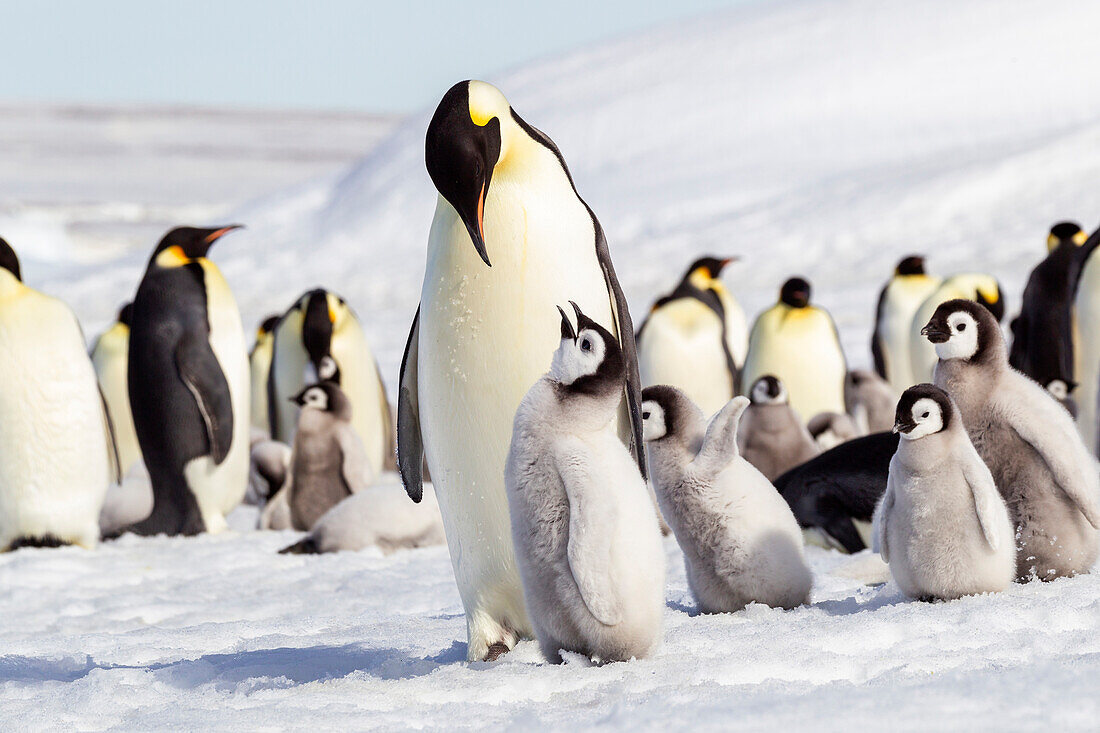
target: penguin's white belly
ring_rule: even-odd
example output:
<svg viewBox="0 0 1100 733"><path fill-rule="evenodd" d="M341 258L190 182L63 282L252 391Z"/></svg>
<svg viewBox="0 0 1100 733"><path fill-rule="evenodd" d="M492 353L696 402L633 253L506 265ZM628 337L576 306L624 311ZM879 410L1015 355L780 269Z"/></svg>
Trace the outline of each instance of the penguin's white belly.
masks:
<svg viewBox="0 0 1100 733"><path fill-rule="evenodd" d="M390 422L384 418L388 407L382 400L382 388L374 357L361 330L357 327L333 338L331 347L332 355L340 369L342 389L352 404L352 425L362 442L375 477L380 476L384 470L386 448L392 443L387 432Z"/></svg>
<svg viewBox="0 0 1100 733"><path fill-rule="evenodd" d="M109 482L108 450L95 374L84 348L84 340L72 315L59 303L33 293L4 304L4 312L0 312L0 514L0 550L19 538L51 536L92 548L98 541L98 517Z"/></svg>
<svg viewBox="0 0 1100 733"><path fill-rule="evenodd" d="M722 324L715 314L704 305L693 300L683 299L685 303L673 302L658 310L650 317L639 344L639 365L643 386L666 384L680 388L708 415L715 413L733 397L733 386L722 344Z"/></svg>
<svg viewBox="0 0 1100 733"><path fill-rule="evenodd" d="M846 368L843 356L831 330L821 329L817 332L791 338L775 333L752 347L745 366L744 382L747 386L760 377L770 374L779 378L787 388L790 404L805 423L821 412L845 413L843 386Z"/></svg>
<svg viewBox="0 0 1100 733"><path fill-rule="evenodd" d="M103 344L104 335L93 357L98 380L111 417L119 456L121 472L124 477L142 457L133 421L129 398L127 376L128 365L127 340L118 339L119 343Z"/></svg>
<svg viewBox="0 0 1100 733"><path fill-rule="evenodd" d="M896 390L903 391L915 383L910 359L910 328L917 305L912 308L903 308L900 303L892 302L884 310L883 318L880 328L881 345L886 374L889 382Z"/></svg>
<svg viewBox="0 0 1100 733"><path fill-rule="evenodd" d="M220 465L215 465L211 457L196 458L185 466L185 477L197 501L208 532L217 532L226 528L224 517L243 500L248 482L250 440L250 382L250 372L240 315L235 299L220 272L212 263L204 262L208 315L210 327L209 342L228 382L233 414L233 437L228 454Z"/></svg>
<svg viewBox="0 0 1100 733"><path fill-rule="evenodd" d="M421 306L418 373L420 419L426 454L442 515L456 578L467 613L471 642L469 656L478 659L486 627L506 623L521 632L529 632L514 555L503 473L516 409L531 385L547 371L560 338L560 317L556 307L574 300L586 314L616 333L609 297L596 253L592 220L571 191L564 199L561 190L530 191L519 201L506 183L495 180L485 207L485 229L491 269L480 260L461 221L448 203L440 199L429 240L429 255Z"/></svg>
<svg viewBox="0 0 1100 733"><path fill-rule="evenodd" d="M747 319L741 306L731 298L723 298L723 306L726 312L726 334L727 342L730 353L738 367L743 366L747 354L749 335Z"/></svg>
<svg viewBox="0 0 1100 733"><path fill-rule="evenodd" d="M273 339L269 338L266 342L257 346L250 358L250 417L252 427L262 430L266 435L270 430L267 400L267 383L271 364Z"/></svg>
<svg viewBox="0 0 1100 733"><path fill-rule="evenodd" d="M1100 255L1094 254L1087 261L1081 277L1075 303L1075 376L1078 386L1074 395L1078 409L1077 425L1086 445L1094 455L1098 454L1098 439L1100 432L1097 401L1100 396Z"/></svg>

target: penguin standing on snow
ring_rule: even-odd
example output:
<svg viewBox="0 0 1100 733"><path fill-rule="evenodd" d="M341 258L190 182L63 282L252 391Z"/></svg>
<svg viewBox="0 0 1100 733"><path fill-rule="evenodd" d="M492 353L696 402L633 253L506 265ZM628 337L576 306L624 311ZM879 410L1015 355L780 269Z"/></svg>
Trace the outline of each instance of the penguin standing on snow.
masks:
<svg viewBox="0 0 1100 733"><path fill-rule="evenodd" d="M1001 321L1005 313L1005 300L999 283L993 276L977 273L965 273L948 277L919 307L910 326L911 384L932 382L937 361L936 350L920 333L940 304L953 299L965 299L984 305L994 316L996 321Z"/></svg>
<svg viewBox="0 0 1100 733"><path fill-rule="evenodd" d="M576 329L561 310L561 341L547 374L533 385L518 407L505 473L513 539L528 610L540 648L549 662L561 663L561 649L606 662L645 658L659 645L664 603L665 559L659 527L649 499L648 489L633 457L618 435L613 421L621 402L627 367L616 336L584 315L575 303Z"/></svg>
<svg viewBox="0 0 1100 733"><path fill-rule="evenodd" d="M92 349L91 356L100 388L104 396L111 419L122 475L126 476L137 462L141 460L141 453L134 426L129 400L127 370L132 305L128 303L120 309L116 322L98 337Z"/></svg>
<svg viewBox="0 0 1100 733"><path fill-rule="evenodd" d="M1022 581L1035 577L1044 580L1087 572L1096 560L1100 546L1100 467L1085 447L1070 416L1049 393L1008 365L1004 340L996 320L987 308L967 300L954 300L940 305L923 331L940 356L934 382L952 396L977 451L988 466L1012 516L1017 538L1017 578Z"/></svg>
<svg viewBox="0 0 1100 733"><path fill-rule="evenodd" d="M827 311L811 304L811 285L805 280L795 276L782 285L778 303L758 317L753 325L741 383L751 385L762 376L770 374L782 380L788 391L791 405L804 422L822 412L844 413L844 379L847 369L835 324Z"/></svg>
<svg viewBox="0 0 1100 733"><path fill-rule="evenodd" d="M109 420L77 318L64 303L23 285L18 257L9 245L0 238L0 552L26 546L56 546L70 543L94 548L99 538L98 516L110 481L119 481Z"/></svg>
<svg viewBox="0 0 1100 733"><path fill-rule="evenodd" d="M169 231L156 247L134 298L128 369L129 394L137 436L154 488L153 514L128 529L139 534L189 535L226 530L225 515L241 502L247 488L249 467L249 367L240 315L235 300L219 268L206 257L209 249L218 239L239 226L210 229L182 227Z"/></svg>
<svg viewBox="0 0 1100 733"><path fill-rule="evenodd" d="M926 274L924 257L913 255L904 258L898 263L893 276L880 293L876 310L876 318L872 341L872 350L875 372L890 383L894 390L899 393L914 383L911 368L910 345L910 329L915 313L924 301L941 284L941 279Z"/></svg>
<svg viewBox="0 0 1100 733"><path fill-rule="evenodd" d="M1014 531L1007 510L988 469L973 447L951 399L943 390L928 383L908 388L897 405L895 430L902 437L898 449L891 461L887 489L874 516L874 548L888 564L899 589L909 597L926 600L951 600L967 595L1001 591L1011 584L1015 575Z"/></svg>
<svg viewBox="0 0 1100 733"><path fill-rule="evenodd" d="M709 415L718 410L735 395L738 387L738 368L743 361L747 344L747 328L743 311L719 279L721 271L732 260L704 257L693 263L675 290L657 300L646 320L638 330L637 343L640 374L643 385L668 384L680 387Z"/></svg>
<svg viewBox="0 0 1100 733"><path fill-rule="evenodd" d="M640 390L632 322L599 221L577 192L560 151L550 139L518 116L498 89L482 81L464 81L449 89L438 107L426 134L426 167L440 195L430 233L422 297L403 357L398 409L398 459L403 482L412 500L419 500L425 452L445 524L456 580L466 612L469 660L493 659L512 648L520 636L531 634L514 557L503 473L516 408L532 384L541 377L558 344L555 305L573 299L596 321L609 324L623 351L626 378L615 426L645 475L641 437Z"/></svg>
<svg viewBox="0 0 1100 733"><path fill-rule="evenodd" d="M1100 229L1096 229L1078 250L1079 272L1073 303L1075 375L1076 388L1077 424L1088 448L1095 456L1100 452L1100 414L1097 409L1100 396L1100 255L1094 254L1100 245Z"/></svg>
<svg viewBox="0 0 1100 733"><path fill-rule="evenodd" d="M1048 256L1031 271L1024 291L1020 314L1012 323L1013 342L1008 356L1010 365L1054 393L1065 391L1067 400L1075 387L1072 312L1074 290L1078 277L1080 265L1078 249L1085 243L1085 234L1076 223L1062 222L1051 228L1048 238Z"/></svg>
<svg viewBox="0 0 1100 733"><path fill-rule="evenodd" d="M735 397L707 423L702 411L680 391L666 385L643 390L643 422L651 453L654 482L663 514L671 525L684 555L689 585L700 609L705 613L736 612L752 602L790 609L808 602L813 578L804 558L802 536L791 510L764 476L737 453L738 421L750 402L746 397Z"/></svg>
<svg viewBox="0 0 1100 733"><path fill-rule="evenodd" d="M292 444L298 422L299 408L292 398L306 386L323 380L338 384L353 408L352 426L358 434L365 448L373 475L378 476L387 468L387 459L394 454L394 435L391 411L377 365L358 318L342 297L323 289L315 289L302 295L286 313L274 329L273 351L267 389L271 438Z"/></svg>
<svg viewBox="0 0 1100 733"><path fill-rule="evenodd" d="M304 389L293 401L301 407L290 465L290 482L286 489L289 493L287 498L293 529L308 531L323 514L345 498L369 486L375 478L362 443L351 425L353 409L349 399L338 386L330 382L321 382Z"/></svg>
<svg viewBox="0 0 1100 733"><path fill-rule="evenodd" d="M267 383L271 365L274 339L274 329L279 321L279 315L271 315L263 320L257 332L253 348L249 354L251 406L251 426L267 435L270 430L270 421L268 407Z"/></svg>
<svg viewBox="0 0 1100 733"><path fill-rule="evenodd" d="M897 395L889 383L873 372L862 370L853 370L846 376L844 390L846 413L852 417L860 434L889 431L893 428L895 407L897 400Z"/></svg>
<svg viewBox="0 0 1100 733"><path fill-rule="evenodd" d="M819 451L812 437L797 415L790 407L785 387L778 379L771 375L765 375L757 380L750 389L750 403L741 418L737 438L738 449L742 457L757 469L770 481L791 468L801 464L817 455Z"/></svg>

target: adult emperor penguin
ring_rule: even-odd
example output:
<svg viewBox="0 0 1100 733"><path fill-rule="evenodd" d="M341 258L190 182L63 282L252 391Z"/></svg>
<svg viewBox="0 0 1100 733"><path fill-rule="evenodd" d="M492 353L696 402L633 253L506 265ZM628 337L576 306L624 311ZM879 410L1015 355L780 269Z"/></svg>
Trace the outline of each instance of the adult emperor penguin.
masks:
<svg viewBox="0 0 1100 733"><path fill-rule="evenodd" d="M943 281L935 291L925 299L914 315L910 328L910 355L911 365L910 374L912 381L906 388L912 384L931 382L937 361L936 350L920 333L939 305L946 301L958 298L970 300L984 305L999 322L1005 314L1005 300L999 283L993 276L977 273L964 273L952 276Z"/></svg>
<svg viewBox="0 0 1100 733"><path fill-rule="evenodd" d="M561 310L560 341L547 374L533 384L517 410L504 474L512 534L529 616L542 652L548 661L560 664L562 649L605 662L647 657L659 643L664 607L665 559L658 522L650 504L647 484L628 448L623 445L613 422L621 403L627 367L616 336L586 316L575 304L576 328Z"/></svg>
<svg viewBox="0 0 1100 733"><path fill-rule="evenodd" d="M876 310L876 318L872 341L872 351L875 371L899 393L914 383L911 371L910 344L910 330L915 313L924 301L941 284L941 279L926 273L924 256L910 255L899 262L890 281L881 289Z"/></svg>
<svg viewBox="0 0 1100 733"><path fill-rule="evenodd" d="M263 320L258 328L254 344L249 354L250 372L251 414L251 426L267 435L271 429L268 407L268 379L271 365L274 339L274 330L280 319L279 315L270 315Z"/></svg>
<svg viewBox="0 0 1100 733"><path fill-rule="evenodd" d="M890 465L887 489L874 515L874 548L888 564L899 589L909 597L925 600L951 600L967 595L1001 591L1011 584L1015 575L1014 533L1007 509L987 466L975 451L950 397L941 389L926 383L906 389L898 403L894 429L902 438Z"/></svg>
<svg viewBox="0 0 1100 733"><path fill-rule="evenodd" d="M238 225L211 229L180 227L167 232L155 249L134 299L128 370L130 399L138 440L153 484L154 506L151 516L129 528L139 534L192 534L223 531L227 527L224 516L241 502L247 488L249 467L249 366L240 315L234 298L218 267L206 257L210 246Z"/></svg>
<svg viewBox="0 0 1100 733"><path fill-rule="evenodd" d="M98 337L92 349L91 356L100 388L104 396L112 422L122 475L126 476L134 465L142 458L131 412L128 390L127 370L132 306L128 303L120 309L115 323Z"/></svg>
<svg viewBox="0 0 1100 733"><path fill-rule="evenodd" d="M988 466L1014 520L1017 542L1017 578L1022 581L1034 578L1045 580L1089 571L1100 549L1100 467L1085 447L1068 413L1049 392L1008 366L1004 339L996 320L986 307L962 299L941 304L923 330L941 358L935 370L935 383L953 397L977 451Z"/></svg>
<svg viewBox="0 0 1100 733"><path fill-rule="evenodd" d="M747 327L743 311L719 279L721 271L732 260L704 257L693 263L675 290L657 300L637 334L639 368L643 385L667 384L677 386L708 414L713 414L734 396L738 387L738 367L743 362L747 343Z"/></svg>
<svg viewBox="0 0 1100 733"><path fill-rule="evenodd" d="M1062 222L1052 227L1048 236L1048 256L1031 271L1024 291L1020 314L1012 323L1013 340L1009 354L1009 364L1044 387L1060 382L1052 392L1065 388L1068 397L1075 385L1072 314L1074 291L1078 278L1080 263L1078 250L1086 240L1086 235L1076 223Z"/></svg>
<svg viewBox="0 0 1100 733"><path fill-rule="evenodd" d="M1100 256L1095 253L1100 244L1100 229L1096 229L1079 250L1080 269L1073 302L1074 330L1074 343L1077 419L1077 424L1088 448L1095 455L1100 453L1100 414L1097 409L1100 396Z"/></svg>
<svg viewBox="0 0 1100 733"><path fill-rule="evenodd" d="M517 115L497 88L480 81L463 81L447 91L427 129L426 167L440 194L431 228L421 303L413 323L402 364L398 411L398 459L403 482L413 500L420 498L422 457L426 457L444 520L456 580L466 612L469 659L495 658L531 632L514 557L503 473L516 408L531 385L542 376L558 344L555 305L573 299L597 322L609 324L624 353L626 376L624 405L617 419L620 435L631 445L645 476L641 445L640 390L632 322L599 221L577 192L556 144Z"/></svg>
<svg viewBox="0 0 1100 733"><path fill-rule="evenodd" d="M0 551L26 546L54 546L74 543L91 548L99 539L98 516L110 481L119 479L110 462L115 455L110 438L109 421L78 321L68 306L23 284L18 257L9 245L0 238Z"/></svg>
<svg viewBox="0 0 1100 733"><path fill-rule="evenodd" d="M361 438L374 476L380 475L387 466L387 458L394 453L394 437L392 415L378 367L358 318L342 297L323 289L315 289L303 294L283 316L274 330L273 351L268 384L268 405L272 439L293 444L300 409L292 399L307 385L320 381L330 381L340 386L353 408L352 426Z"/></svg>
<svg viewBox="0 0 1100 733"><path fill-rule="evenodd" d="M789 405L786 387L773 375L764 375L752 385L749 393L750 403L741 417L737 438L737 445L740 455L757 469L770 481L793 467L801 464L817 455L819 450L807 428Z"/></svg>
<svg viewBox="0 0 1100 733"><path fill-rule="evenodd" d="M744 385L752 385L762 376L770 374L779 378L787 388L791 405L804 422L822 412L845 412L843 388L847 367L835 324L827 311L811 304L811 286L804 278L796 277L788 280L782 287L779 300L774 306L758 316L751 331L748 351L741 377Z"/></svg>

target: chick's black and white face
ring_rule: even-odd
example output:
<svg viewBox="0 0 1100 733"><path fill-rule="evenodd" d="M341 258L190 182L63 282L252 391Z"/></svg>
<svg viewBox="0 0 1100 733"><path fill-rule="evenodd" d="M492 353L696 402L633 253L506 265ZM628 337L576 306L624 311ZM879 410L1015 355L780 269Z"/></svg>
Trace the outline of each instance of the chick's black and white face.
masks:
<svg viewBox="0 0 1100 733"><path fill-rule="evenodd" d="M325 355L320 361L318 371L318 377L322 380L331 380L336 376L338 369L335 361L331 356Z"/></svg>
<svg viewBox="0 0 1100 733"><path fill-rule="evenodd" d="M942 431L944 424L942 408L933 398L921 398L914 402L907 421L900 420L895 424L895 429L903 439L914 440Z"/></svg>
<svg viewBox="0 0 1100 733"><path fill-rule="evenodd" d="M788 404L788 394L784 385L776 377L768 375L761 377L754 382L750 392L750 399L753 404Z"/></svg>
<svg viewBox="0 0 1100 733"><path fill-rule="evenodd" d="M592 329L582 329L573 339L564 337L555 353L550 373L555 380L566 385L573 383L582 377L596 374L605 357L607 346L601 334Z"/></svg>
<svg viewBox="0 0 1100 733"><path fill-rule="evenodd" d="M979 349L979 324L974 315L966 310L956 310L945 314L939 310L922 332L934 346L938 357L942 360L961 359L968 360L973 358Z"/></svg>
<svg viewBox="0 0 1100 733"><path fill-rule="evenodd" d="M643 438L646 442L661 439L667 434L667 425L664 411L660 404L654 400L647 400L642 403Z"/></svg>
<svg viewBox="0 0 1100 733"><path fill-rule="evenodd" d="M328 410L328 396L324 390L318 387L312 387L305 391L301 398L301 405L303 408L308 407L323 411Z"/></svg>

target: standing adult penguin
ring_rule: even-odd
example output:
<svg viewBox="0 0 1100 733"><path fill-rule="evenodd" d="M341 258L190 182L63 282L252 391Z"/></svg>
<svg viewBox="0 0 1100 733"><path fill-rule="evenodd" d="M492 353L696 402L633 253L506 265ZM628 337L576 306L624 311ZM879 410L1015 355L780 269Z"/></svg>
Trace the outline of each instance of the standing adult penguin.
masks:
<svg viewBox="0 0 1100 733"><path fill-rule="evenodd" d="M513 647L518 637L531 634L514 556L503 474L515 411L528 389L544 372L558 344L555 305L573 299L593 320L609 324L623 351L626 376L623 405L616 420L620 436L630 445L645 476L641 439L640 392L633 326L600 223L576 190L561 153L551 140L518 116L498 89L482 81L463 81L445 93L426 134L426 167L440 194L430 234L421 303L413 322L402 365L398 412L398 459L403 482L414 502L420 498L424 449L443 517L458 588L466 611L469 659L495 658Z"/></svg>
<svg viewBox="0 0 1100 733"><path fill-rule="evenodd" d="M744 358L747 342L747 327L743 311L719 279L721 272L731 260L705 257L693 262L675 290L657 300L637 334L637 344L640 374L643 385L667 384L677 386L709 415L718 410L735 395L738 387L738 369Z"/></svg>
<svg viewBox="0 0 1100 733"><path fill-rule="evenodd" d="M1017 578L1022 581L1034 578L1047 580L1088 571L1097 558L1100 542L1100 467L1085 447L1069 415L1051 394L1009 366L1003 337L995 317L984 307L968 300L952 300L939 306L923 331L940 356L934 382L952 396L978 453L987 464L1013 518L1017 540Z"/></svg>
<svg viewBox="0 0 1100 733"><path fill-rule="evenodd" d="M749 393L750 402L740 420L740 427L737 434L737 444L740 455L771 481L786 471L805 462L819 453L812 436L789 404L786 387L773 375L765 375L757 380L752 386Z"/></svg>
<svg viewBox="0 0 1100 733"><path fill-rule="evenodd" d="M753 326L741 381L749 386L762 376L772 374L786 385L791 405L804 422L821 412L843 413L845 409L843 389L847 367L835 324L827 311L811 304L811 286L804 278L794 277L783 283L778 303L758 316Z"/></svg>
<svg viewBox="0 0 1100 733"><path fill-rule="evenodd" d="M66 305L23 284L19 259L6 241L0 238L0 552L26 546L55 546L72 543L94 548L99 538L98 516L110 481L118 480L117 469L108 418L77 318Z"/></svg>
<svg viewBox="0 0 1100 733"><path fill-rule="evenodd" d="M880 293L876 310L876 318L872 341L872 352L876 374L887 380L898 393L914 383L911 369L910 344L910 329L915 313L924 301L941 284L941 279L927 274L924 256L911 255L902 259L896 267L893 276Z"/></svg>
<svg viewBox="0 0 1100 733"><path fill-rule="evenodd" d="M1074 292L1080 269L1079 249L1086 240L1086 235L1075 222L1062 222L1052 226L1047 240L1048 256L1031 271L1024 291L1020 314L1012 323L1013 342L1008 357L1011 366L1049 389L1057 382L1052 392L1065 388L1067 399L1075 387L1072 312Z"/></svg>
<svg viewBox="0 0 1100 733"><path fill-rule="evenodd" d="M323 289L314 289L303 294L283 316L274 330L273 351L267 389L272 439L293 444L300 409L292 398L308 385L320 381L330 381L340 386L353 408L352 426L362 439L373 474L378 477L387 467L387 459L394 454L394 434L391 410L377 364L358 318L342 297Z"/></svg>
<svg viewBox="0 0 1100 733"><path fill-rule="evenodd" d="M100 388L104 396L111 419L122 475L126 476L137 462L142 459L131 412L128 390L127 366L132 312L132 304L127 303L120 309L115 323L100 335L93 346L91 356Z"/></svg>
<svg viewBox="0 0 1100 733"><path fill-rule="evenodd" d="M268 406L268 379L271 365L274 339L274 330L280 319L279 315L270 315L263 320L257 331L255 342L249 355L251 406L250 414L252 427L266 434L271 430Z"/></svg>
<svg viewBox="0 0 1100 733"><path fill-rule="evenodd" d="M992 475L973 447L951 398L941 389L926 383L906 389L898 403L894 429L902 438L890 465L888 486L874 516L874 548L888 564L899 589L909 597L926 600L952 600L966 595L1002 591L1011 584L1015 574L1013 528L1003 500L997 491Z"/></svg>
<svg viewBox="0 0 1100 733"><path fill-rule="evenodd" d="M240 227L235 225L209 229L181 227L170 230L156 247L134 298L128 368L129 394L137 436L154 489L154 509L148 518L128 528L139 534L193 535L204 531L218 532L227 528L224 516L241 502L247 488L249 467L249 366L240 315L233 294L217 266L207 258L208 249L225 234Z"/></svg>
<svg viewBox="0 0 1100 733"><path fill-rule="evenodd" d="M949 277L920 305L910 326L911 384L931 382L937 361L936 350L920 333L940 304L953 299L967 299L985 306L994 316L996 321L1001 321L1005 313L1005 300L999 283L993 276L977 273L964 273Z"/></svg>
<svg viewBox="0 0 1100 733"><path fill-rule="evenodd" d="M1097 408L1100 397L1100 255L1094 254L1100 245L1100 229L1096 229L1078 250L1079 272L1073 303L1075 374L1076 390L1077 424L1088 448L1095 455L1100 454L1100 413Z"/></svg>

